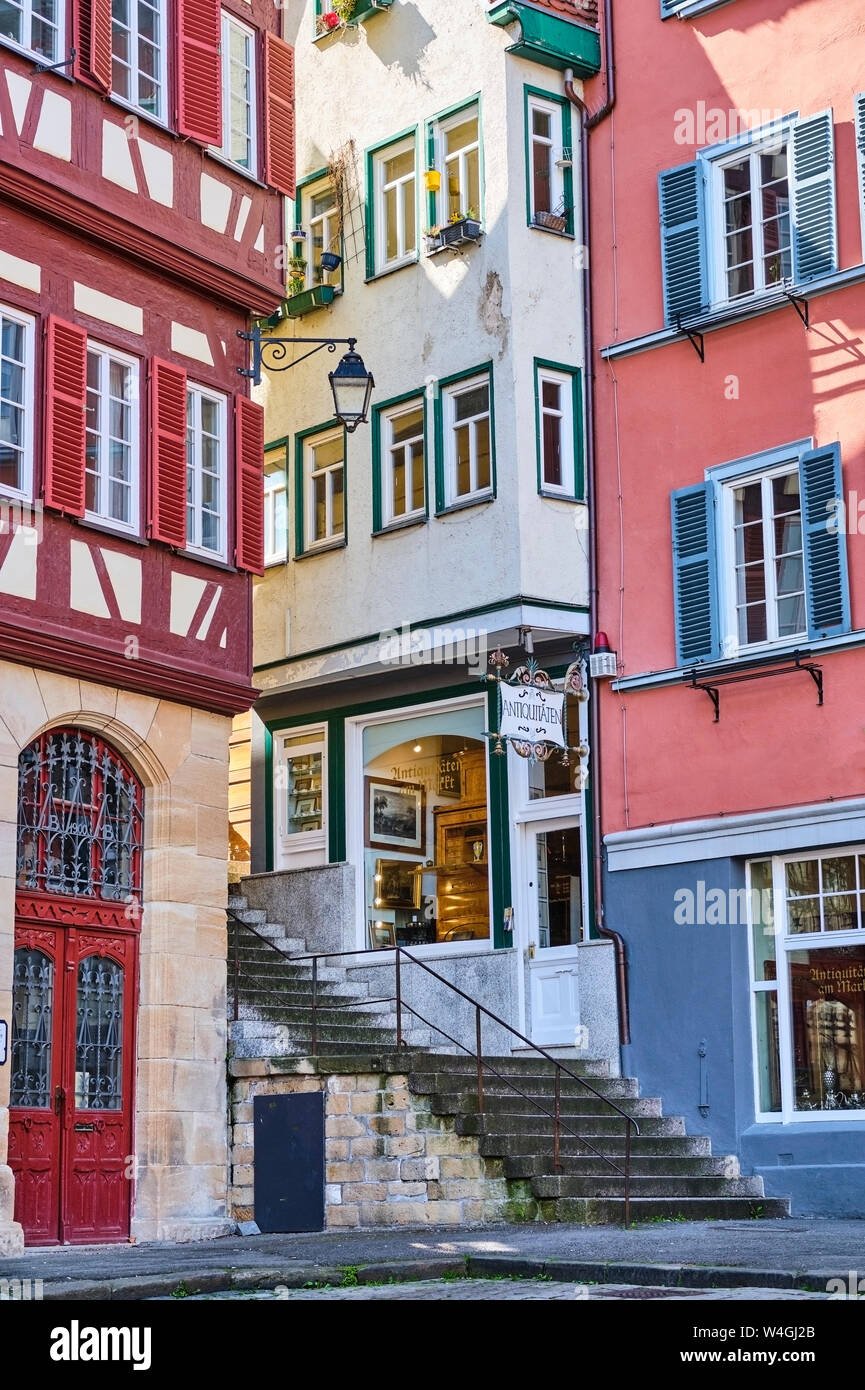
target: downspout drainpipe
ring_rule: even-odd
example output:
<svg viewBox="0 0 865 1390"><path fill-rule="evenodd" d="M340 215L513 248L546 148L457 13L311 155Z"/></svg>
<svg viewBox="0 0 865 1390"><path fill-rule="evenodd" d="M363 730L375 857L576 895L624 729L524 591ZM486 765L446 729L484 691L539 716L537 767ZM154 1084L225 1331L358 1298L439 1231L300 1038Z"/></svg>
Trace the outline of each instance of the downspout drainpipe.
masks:
<svg viewBox="0 0 865 1390"><path fill-rule="evenodd" d="M590 114L574 85L574 72L570 68L564 75L564 93L579 112L581 125L581 237L583 250L583 294L587 381L586 400L587 482L587 504L589 512L589 625L592 638L598 629L598 580L596 498L595 393L596 378L593 341L592 286L589 251L590 227L589 133L611 113L616 103L615 69L613 46L612 0L604 0L603 34L606 99L598 110ZM598 698L590 701L590 736L593 773L590 780L593 824L593 870L596 928L599 934L613 941L616 954L617 991L619 1038L622 1047L630 1043L630 1034L627 951L623 937L605 924L603 881L600 713Z"/></svg>

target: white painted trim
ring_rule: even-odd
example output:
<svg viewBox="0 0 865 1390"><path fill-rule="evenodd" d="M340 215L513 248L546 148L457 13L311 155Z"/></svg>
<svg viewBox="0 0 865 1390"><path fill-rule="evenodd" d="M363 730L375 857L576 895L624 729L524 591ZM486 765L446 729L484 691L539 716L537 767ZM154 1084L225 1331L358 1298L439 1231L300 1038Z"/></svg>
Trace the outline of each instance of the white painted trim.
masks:
<svg viewBox="0 0 865 1390"><path fill-rule="evenodd" d="M217 153L232 167L258 178L258 100L257 31L226 10L222 10L220 23L222 55L221 69L223 142ZM230 152L231 138L231 56L230 31L233 26L247 39L250 78L248 143L249 147L249 165L233 159Z"/></svg>
<svg viewBox="0 0 865 1390"><path fill-rule="evenodd" d="M130 521L126 523L113 518L105 512L85 511L85 518L120 533L139 535L141 528L140 498L141 494L141 474L143 455L141 444L141 364L139 359L103 343L93 340L88 335L85 352L98 355L100 362L99 476L100 491L108 485L107 447L108 385L110 370L106 374L104 384L102 378L106 363L116 362L129 369L131 374L130 419Z"/></svg>
<svg viewBox="0 0 865 1390"><path fill-rule="evenodd" d="M321 853L320 864L328 864L328 757L327 726L323 723L312 723L304 726L285 728L274 734L274 756L272 761L274 778L273 797L273 824L275 856L279 861L278 870L293 868L292 860L295 855L303 854L307 858L306 868L317 851ZM322 760L321 783L321 813L322 829L289 833L284 820L287 787L279 787L279 771L292 759L321 751ZM286 740L293 740L305 736L306 742L286 747Z"/></svg>
<svg viewBox="0 0 865 1390"><path fill-rule="evenodd" d="M35 63L56 62L66 55L65 39L66 31L66 15L67 7L63 0L56 0L56 51L53 57L49 57L27 45L20 44L7 35L0 36L0 45L32 58ZM25 22L29 22L32 38L32 24L34 16L33 0L23 0L23 15Z"/></svg>
<svg viewBox="0 0 865 1390"><path fill-rule="evenodd" d="M494 433L492 368L485 368L476 375L446 386L442 390L442 433L444 492L444 508L492 498L495 478L495 446ZM485 418L488 423L490 483L483 487L472 487L477 475L476 426ZM469 473L470 491L457 494L457 460L455 438L457 426L469 428ZM482 386L486 386L488 402L487 411L456 422L456 401L462 396Z"/></svg>
<svg viewBox="0 0 865 1390"><path fill-rule="evenodd" d="M22 489L3 487L0 491L0 498L31 502L33 497L34 429L36 404L34 384L35 342L35 319L30 315L0 304L0 317L6 318L24 328L24 381L23 402L24 430L22 460Z"/></svg>
<svg viewBox="0 0 865 1390"><path fill-rule="evenodd" d="M576 462L575 451L576 423L574 417L574 373L537 365L536 372L538 446L540 455L540 474L539 487L542 495L574 500L576 496ZM543 401L543 385L547 381L559 387L561 391L560 428L561 470L563 482L557 485L547 481L544 476L545 463L544 450L544 423L545 413L556 414L545 409Z"/></svg>
<svg viewBox="0 0 865 1390"><path fill-rule="evenodd" d="M381 488L382 530L414 520L422 520L427 514L429 441L426 428L428 412L425 408L424 396L422 392L414 398L382 410L379 419L379 444L381 455L379 461L380 484ZM389 434L392 424L402 416L413 412L421 410L421 433L413 438L422 438L423 447L424 498L421 507L409 509L399 516L394 515L394 483L391 453L395 446L390 439L385 439L385 432ZM411 482L406 445L412 441L407 441L402 444L403 460L406 477L406 505L409 501Z"/></svg>
<svg viewBox="0 0 865 1390"><path fill-rule="evenodd" d="M188 553L209 559L220 559L226 562L228 550L228 493L227 400L223 394L192 382L187 383L187 397L196 396L198 403L197 408L189 414L189 428L193 433L193 467L195 479L195 494L194 504L196 535L195 542L188 539L185 549ZM200 402L205 398L216 404L219 412L219 496L220 546L218 550L206 548L200 543L201 517L201 480L202 476Z"/></svg>
<svg viewBox="0 0 865 1390"><path fill-rule="evenodd" d="M565 195L564 169L557 163L556 156L564 147L564 115L565 109L561 103L529 93L526 108L526 138L529 161L528 175L530 216L533 224L537 210L535 205L534 170L533 153L536 142L547 148L549 153L550 185L550 212L554 212L559 204L563 203ZM551 118L551 130L556 134L548 141L534 132L532 116L535 111L539 111Z"/></svg>
<svg viewBox="0 0 865 1390"><path fill-rule="evenodd" d="M609 871L615 872L729 857L764 857L814 848L831 847L865 839L865 797L849 800L818 803L769 811L762 810L724 817L687 821L612 833L604 837Z"/></svg>
<svg viewBox="0 0 865 1390"><path fill-rule="evenodd" d="M416 262L419 254L420 234L417 132L375 151L372 156L372 169L374 209L373 275L379 275ZM386 226L385 187L396 189L397 238L405 244L405 251L388 262L386 258ZM412 172L386 185L384 181L384 165L387 160L409 152L413 154ZM405 190L408 184L412 184L411 199L414 208L415 226L414 245L408 246L405 233Z"/></svg>

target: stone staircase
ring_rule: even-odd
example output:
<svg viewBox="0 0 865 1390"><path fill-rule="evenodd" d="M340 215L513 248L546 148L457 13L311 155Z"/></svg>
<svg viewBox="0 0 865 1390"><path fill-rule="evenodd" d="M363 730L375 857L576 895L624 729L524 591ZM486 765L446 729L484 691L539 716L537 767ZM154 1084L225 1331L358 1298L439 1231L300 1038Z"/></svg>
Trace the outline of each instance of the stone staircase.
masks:
<svg viewBox="0 0 865 1390"><path fill-rule="evenodd" d="M602 1156L624 1167L626 1121L603 1102L608 1098L638 1122L640 1133L631 1139L631 1221L724 1219L789 1216L789 1202L764 1196L762 1177L741 1177L736 1156L713 1156L708 1137L687 1135L683 1118L664 1116L659 1098L640 1097L637 1079L610 1076L607 1062L563 1059L570 1071L586 1079L598 1096L565 1074L560 1087L562 1123L558 1172L553 1164L555 1071L553 1063L532 1055L485 1057L484 1113L478 1113L476 1067L472 1057L435 1044L429 1028L403 1027L408 1053L399 1053L398 1069L408 1074L409 1091L461 1137L475 1140L479 1156L507 1180L509 1219L602 1224L624 1220L624 1180ZM231 1059L307 1058L311 1052L312 964L307 960L293 964L278 953L304 955L307 946L236 895L229 900L229 982ZM317 997L329 1005L319 1013L316 1066L321 1069L329 1057L341 1072L355 1059L358 1071L383 1070L394 1058L396 1019L392 1004L376 998L370 983L349 982L345 968L318 965ZM233 1020L235 958L237 962L238 1018Z"/></svg>

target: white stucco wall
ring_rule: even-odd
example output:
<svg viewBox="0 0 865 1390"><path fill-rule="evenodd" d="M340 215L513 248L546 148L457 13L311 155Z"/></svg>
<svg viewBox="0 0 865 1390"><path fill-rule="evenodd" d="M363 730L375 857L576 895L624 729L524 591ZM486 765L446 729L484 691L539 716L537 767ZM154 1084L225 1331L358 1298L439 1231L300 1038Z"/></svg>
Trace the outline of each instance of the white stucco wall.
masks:
<svg viewBox="0 0 865 1390"><path fill-rule="evenodd" d="M497 499L373 539L371 430L363 425L348 441L346 477L348 546L269 569L255 592L255 658L257 665L392 628L463 612L519 595L573 605L587 604L584 507L538 496L533 357L583 365L581 283L577 243L527 226L523 84L561 93L562 74L505 54L517 33L488 24L483 0L400 0L364 25L319 43L312 42L314 0L286 13L286 37L296 45L299 180L324 166L350 138L356 143L360 206L365 198L365 150L416 124L421 127L419 170L426 168L423 122L454 104L481 93L485 237L462 253L426 257L421 237L421 261L366 284L362 244L347 237L344 294L328 307L280 326L282 335L354 337L375 382L379 402L489 360L494 363ZM267 407L266 437L271 440L326 422L333 412L327 376L337 360L321 353L289 373L267 377L259 392ZM294 546L294 491L289 487L290 554ZM434 474L430 457L430 511L434 513ZM422 196L421 232L426 224L426 194Z"/></svg>

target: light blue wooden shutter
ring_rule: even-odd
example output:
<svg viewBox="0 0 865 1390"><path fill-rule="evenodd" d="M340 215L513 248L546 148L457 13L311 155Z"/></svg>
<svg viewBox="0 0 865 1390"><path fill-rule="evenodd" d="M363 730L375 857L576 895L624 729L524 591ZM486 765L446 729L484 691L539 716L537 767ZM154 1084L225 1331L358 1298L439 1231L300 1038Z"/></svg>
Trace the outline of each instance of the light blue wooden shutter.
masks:
<svg viewBox="0 0 865 1390"><path fill-rule="evenodd" d="M797 121L792 130L792 172L794 279L799 282L830 274L837 270L838 259L834 167L834 133L832 111L828 110Z"/></svg>
<svg viewBox="0 0 865 1390"><path fill-rule="evenodd" d="M684 4L686 0L660 0L661 19L667 18L676 13Z"/></svg>
<svg viewBox="0 0 865 1390"><path fill-rule="evenodd" d="M840 445L834 444L805 453L800 462L800 483L802 498L803 540L808 608L809 637L813 639L848 632L850 628L850 612L845 530L843 520L846 512L835 504L843 498Z"/></svg>
<svg viewBox="0 0 865 1390"><path fill-rule="evenodd" d="M702 177L696 161L659 173L659 190L665 318L668 325L675 326L678 316L686 317L698 314L706 305L706 266Z"/></svg>
<svg viewBox="0 0 865 1390"><path fill-rule="evenodd" d="M859 94L854 98L857 157L859 174L860 204L862 220L862 254L865 259L865 94Z"/></svg>
<svg viewBox="0 0 865 1390"><path fill-rule="evenodd" d="M720 656L714 514L714 487L710 482L674 491L671 497L677 662L682 667Z"/></svg>

